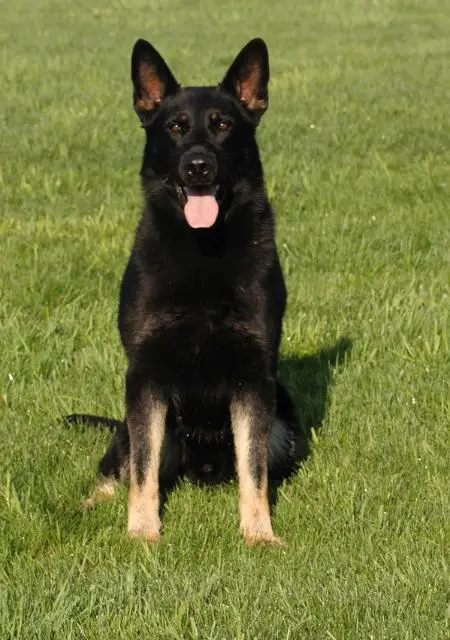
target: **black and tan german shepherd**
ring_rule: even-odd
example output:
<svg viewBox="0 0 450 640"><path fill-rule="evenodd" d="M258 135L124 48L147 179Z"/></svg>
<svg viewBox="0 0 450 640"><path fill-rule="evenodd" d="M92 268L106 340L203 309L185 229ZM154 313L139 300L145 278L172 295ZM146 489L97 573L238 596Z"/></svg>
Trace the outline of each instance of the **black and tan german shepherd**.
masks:
<svg viewBox="0 0 450 640"><path fill-rule="evenodd" d="M129 478L128 533L154 542L160 538L160 489L181 474L210 484L238 474L240 500L240 529L247 543L278 543L272 529L268 498L268 483L289 476L297 462L298 425L292 400L277 378L277 363L286 293L275 242L273 213L265 192L263 171L255 138L256 128L268 105L269 66L267 49L262 39L254 39L241 50L218 87L181 87L158 52L145 40L135 42L131 64L135 109L145 131L146 139L141 175L145 206L122 282L119 309L119 330L128 360L126 379L126 417L124 422L108 421L115 431L111 445L100 464L101 479L88 504L113 493L115 480ZM81 420L84 416L68 416L70 422Z"/></svg>

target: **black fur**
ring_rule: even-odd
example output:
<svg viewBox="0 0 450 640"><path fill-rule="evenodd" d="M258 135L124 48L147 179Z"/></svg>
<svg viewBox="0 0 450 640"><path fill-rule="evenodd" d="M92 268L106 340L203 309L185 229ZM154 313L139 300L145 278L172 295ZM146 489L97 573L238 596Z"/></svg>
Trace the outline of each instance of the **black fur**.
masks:
<svg viewBox="0 0 450 640"><path fill-rule="evenodd" d="M169 404L160 474L163 484L182 474L196 481L215 483L234 475L234 453L229 404L233 397L255 396L260 427L251 433L252 471L257 482L262 473L260 449L269 446L269 477L274 482L288 476L296 466L298 429L293 402L277 378L277 362L286 292L275 243L273 214L265 192L263 171L255 138L256 127L268 104L269 67L266 46L258 39L249 43L241 52L218 87L180 87L161 56L146 41L137 41L131 58L135 108L145 130L146 140L141 175L145 206L121 285L119 311L119 331L128 360L126 383L127 421L119 422L88 415L80 418L115 428L112 444L100 463L100 474L122 478L130 456L130 439L134 440L138 481L145 474L149 451L144 429L146 405L155 395ZM191 228L185 214L186 194L190 187L200 194L217 185L218 218L208 228Z"/></svg>

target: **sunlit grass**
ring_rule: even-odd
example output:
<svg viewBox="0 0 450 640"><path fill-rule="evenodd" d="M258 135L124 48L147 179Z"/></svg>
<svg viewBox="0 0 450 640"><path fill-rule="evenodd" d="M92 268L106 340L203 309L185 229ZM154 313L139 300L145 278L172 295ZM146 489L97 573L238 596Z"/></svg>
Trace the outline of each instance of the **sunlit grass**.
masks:
<svg viewBox="0 0 450 640"><path fill-rule="evenodd" d="M345 0L263 3L230 1L224 4L147 1L78 3L16 1L1 3L0 231L0 638L236 639L439 640L449 637L446 616L448 538L449 294L449 160L450 12L443 2ZM159 48L182 83L217 82L240 47L257 34L268 41L272 65L270 108L258 131L269 193L277 212L279 247L290 294L280 368L312 433L311 454L295 478L280 489L273 527L287 542L284 549L246 549L238 533L236 484L209 491L183 483L168 498L162 543L155 547L129 543L126 536L126 491L122 488L116 501L86 514L79 507L95 480L96 465L110 434L62 427L59 415L80 410L122 417L124 360L116 329L118 287L142 204L138 176L143 137L130 103L129 56L134 39L144 36Z"/></svg>

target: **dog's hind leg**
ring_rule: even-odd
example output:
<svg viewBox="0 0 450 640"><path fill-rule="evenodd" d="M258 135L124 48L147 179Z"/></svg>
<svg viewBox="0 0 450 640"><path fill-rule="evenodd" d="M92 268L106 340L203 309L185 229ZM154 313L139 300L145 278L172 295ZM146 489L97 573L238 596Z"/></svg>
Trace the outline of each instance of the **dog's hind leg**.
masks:
<svg viewBox="0 0 450 640"><path fill-rule="evenodd" d="M269 437L269 451L268 458L269 476L270 482L276 484L289 477L297 468L300 458L304 456L304 443L302 439L302 432L297 417L294 405L288 393L281 383L277 382L276 391L276 417L272 426Z"/></svg>
<svg viewBox="0 0 450 640"><path fill-rule="evenodd" d="M101 502L109 501L114 498L117 481L113 476L103 476L98 480L94 489L91 493L88 498L82 502L84 508L89 509Z"/></svg>
<svg viewBox="0 0 450 640"><path fill-rule="evenodd" d="M129 452L130 450L128 430L125 422L119 422L109 448L99 463L99 478L94 489L90 495L82 504L87 508L91 508L97 503L110 500L114 497L116 487L119 481L124 482L128 482L129 472Z"/></svg>
<svg viewBox="0 0 450 640"><path fill-rule="evenodd" d="M128 483L130 472L130 443L126 421L116 421L116 430L109 447L100 462L98 468L99 477L95 487L90 495L82 504L89 509L98 503L113 499L115 490L119 483ZM181 446L175 435L173 408L170 404L169 409L168 420L170 428L166 429L164 441L161 453L160 470L160 481L165 491L173 487L179 474L182 455Z"/></svg>

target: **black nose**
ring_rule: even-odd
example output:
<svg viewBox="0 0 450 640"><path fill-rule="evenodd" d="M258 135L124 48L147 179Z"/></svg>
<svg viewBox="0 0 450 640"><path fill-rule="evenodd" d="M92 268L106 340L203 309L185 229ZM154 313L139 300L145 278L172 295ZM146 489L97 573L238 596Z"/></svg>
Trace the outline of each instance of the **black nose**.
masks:
<svg viewBox="0 0 450 640"><path fill-rule="evenodd" d="M211 185L216 177L217 169L215 158L212 154L202 153L203 154L196 153L186 155L182 163L181 172L183 180L189 185Z"/></svg>
<svg viewBox="0 0 450 640"><path fill-rule="evenodd" d="M198 178L203 179L207 178L211 170L211 169L207 162L203 159L199 158L195 158L188 162L186 166L186 171L187 175L191 178Z"/></svg>

